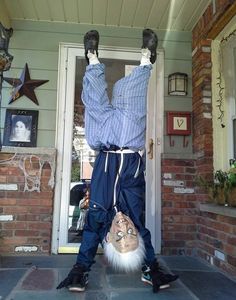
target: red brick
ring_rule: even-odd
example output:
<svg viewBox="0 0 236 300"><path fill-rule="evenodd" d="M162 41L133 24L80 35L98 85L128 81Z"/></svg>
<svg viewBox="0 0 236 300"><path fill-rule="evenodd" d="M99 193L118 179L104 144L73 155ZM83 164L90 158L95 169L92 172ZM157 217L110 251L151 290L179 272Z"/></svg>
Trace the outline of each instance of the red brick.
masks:
<svg viewBox="0 0 236 300"><path fill-rule="evenodd" d="M227 240L227 242L231 245L236 246L236 236L229 236Z"/></svg>
<svg viewBox="0 0 236 300"><path fill-rule="evenodd" d="M48 178L48 180L51 176L51 169L49 166L49 169L43 168L42 173L42 177Z"/></svg>
<svg viewBox="0 0 236 300"><path fill-rule="evenodd" d="M170 232L164 231L162 235L164 240L174 240L174 233Z"/></svg>
<svg viewBox="0 0 236 300"><path fill-rule="evenodd" d="M0 253L13 253L14 251L14 247L11 245L3 244L5 245L0 245Z"/></svg>
<svg viewBox="0 0 236 300"><path fill-rule="evenodd" d="M1 235L4 239L4 241L6 237L12 237L13 235L13 231L11 230L7 230L3 229L2 231L1 229Z"/></svg>
<svg viewBox="0 0 236 300"><path fill-rule="evenodd" d="M191 240L195 240L196 236L195 233L182 233L184 232L180 233L176 232L175 235L174 234L176 240L185 240L183 241Z"/></svg>
<svg viewBox="0 0 236 300"><path fill-rule="evenodd" d="M194 166L194 161L190 160L175 160L174 163L175 166L192 166L190 167Z"/></svg>
<svg viewBox="0 0 236 300"><path fill-rule="evenodd" d="M28 195L29 193L21 191L7 191L6 193L6 197L9 198L19 199L23 199L28 198Z"/></svg>
<svg viewBox="0 0 236 300"><path fill-rule="evenodd" d="M186 225L180 224L164 224L163 229L164 227L164 231L179 232L184 232L186 228Z"/></svg>
<svg viewBox="0 0 236 300"><path fill-rule="evenodd" d="M187 167L186 167L185 171L186 169L186 173L191 173L192 174L196 173L196 169L195 168Z"/></svg>
<svg viewBox="0 0 236 300"><path fill-rule="evenodd" d="M162 186L162 193L172 193L173 192L173 188L168 186Z"/></svg>
<svg viewBox="0 0 236 300"><path fill-rule="evenodd" d="M228 244L225 243L224 245L224 249L225 253L233 256L236 256L236 247L232 245Z"/></svg>
<svg viewBox="0 0 236 300"><path fill-rule="evenodd" d="M45 207L37 206L33 206L28 208L29 213L42 214L48 213L52 213L52 207Z"/></svg>
<svg viewBox="0 0 236 300"><path fill-rule="evenodd" d="M18 199L18 205L29 206L39 206L41 204L41 200L39 199L33 199L29 198L31 199Z"/></svg>
<svg viewBox="0 0 236 300"><path fill-rule="evenodd" d="M7 214L11 214L26 213L28 212L28 207L22 206L5 206L4 209L4 213Z"/></svg>
<svg viewBox="0 0 236 300"><path fill-rule="evenodd" d="M0 175L0 183L6 183L7 181L7 177L2 175ZM1 171L1 173L2 173L2 172Z"/></svg>
<svg viewBox="0 0 236 300"><path fill-rule="evenodd" d="M9 165L8 170L8 175L22 176L23 174L23 173L20 169L15 167L10 167Z"/></svg>
<svg viewBox="0 0 236 300"><path fill-rule="evenodd" d="M40 220L40 216L36 214L18 214L16 218L18 222L19 221L38 221Z"/></svg>
<svg viewBox="0 0 236 300"><path fill-rule="evenodd" d="M32 244L36 244L37 245L42 243L42 238L28 238L27 241L27 243Z"/></svg>
<svg viewBox="0 0 236 300"><path fill-rule="evenodd" d="M47 199L52 199L53 197L53 193L52 191L49 191L45 192L39 192L41 193L36 192L32 192L31 191L30 196L33 200L34 198Z"/></svg>
<svg viewBox="0 0 236 300"><path fill-rule="evenodd" d="M186 225L186 227L185 231L188 232L192 232L190 231L195 232L198 231L196 229L196 225Z"/></svg>
<svg viewBox="0 0 236 300"><path fill-rule="evenodd" d="M37 230L46 229L51 229L52 226L51 223L43 222L28 222L28 225L29 229L33 229L31 230L35 229Z"/></svg>
<svg viewBox="0 0 236 300"><path fill-rule="evenodd" d="M172 240L167 240L163 242L164 247L184 247L185 245L185 241L181 240L182 241Z"/></svg>
<svg viewBox="0 0 236 300"><path fill-rule="evenodd" d="M26 243L27 241L27 237L23 237L13 236L15 237L8 238L4 238L4 244L11 245L21 245Z"/></svg>
<svg viewBox="0 0 236 300"><path fill-rule="evenodd" d="M229 224L236 225L236 218L230 217L229 216L217 215L217 220L220 222L224 222Z"/></svg>
<svg viewBox="0 0 236 300"><path fill-rule="evenodd" d="M25 181L25 180L24 176L7 176L7 182L10 183L24 183Z"/></svg>
<svg viewBox="0 0 236 300"><path fill-rule="evenodd" d="M15 232L15 236L22 236L26 237L37 236L39 235L39 231L33 230L16 230Z"/></svg>
<svg viewBox="0 0 236 300"><path fill-rule="evenodd" d="M4 225L4 229L26 229L27 227L27 223L25 222L17 222L13 221L15 222L6 222L2 225Z"/></svg>
<svg viewBox="0 0 236 300"><path fill-rule="evenodd" d="M163 167L164 166L170 166L174 165L175 160L171 159L164 159L161 161Z"/></svg>
<svg viewBox="0 0 236 300"><path fill-rule="evenodd" d="M16 199L6 198L0 198L0 205L4 206L5 205L9 206L12 205L16 205Z"/></svg>
<svg viewBox="0 0 236 300"><path fill-rule="evenodd" d="M174 207L177 208L195 208L196 206L196 204L192 202L176 202L176 200L174 203Z"/></svg>
<svg viewBox="0 0 236 300"><path fill-rule="evenodd" d="M41 199L40 204L42 206L52 206L52 200L50 199Z"/></svg>
<svg viewBox="0 0 236 300"><path fill-rule="evenodd" d="M163 201L162 207L172 207L173 205L172 201Z"/></svg>
<svg viewBox="0 0 236 300"><path fill-rule="evenodd" d="M48 231L41 231L41 236L45 238L46 237L51 237L51 231L47 230Z"/></svg>
<svg viewBox="0 0 236 300"><path fill-rule="evenodd" d="M231 265L235 267L236 267L236 257L234 256L235 257L228 255L227 258L227 262Z"/></svg>
<svg viewBox="0 0 236 300"><path fill-rule="evenodd" d="M162 173L184 173L184 167L180 167L174 166L176 167L172 166L163 166L162 169Z"/></svg>

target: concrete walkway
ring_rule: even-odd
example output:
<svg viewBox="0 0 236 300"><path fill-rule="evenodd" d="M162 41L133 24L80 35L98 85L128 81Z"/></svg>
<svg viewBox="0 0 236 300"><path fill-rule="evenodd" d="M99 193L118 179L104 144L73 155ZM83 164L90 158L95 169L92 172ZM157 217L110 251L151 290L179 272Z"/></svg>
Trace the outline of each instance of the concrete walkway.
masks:
<svg viewBox="0 0 236 300"><path fill-rule="evenodd" d="M60 290L56 290L56 287L61 280L65 278L75 261L76 255L60 255L56 256L42 256L0 257L0 299L13 300L62 300L66 299L95 300L150 300L154 299L163 300L236 300L236 282L199 260L191 257L178 256L164 257L159 258L160 263L166 270L170 270L180 275L180 279L171 284L171 288L161 291L157 294L153 294L151 287L142 283L140 279L140 273L124 274L114 272L105 262L101 254L96 257L96 264L94 265L90 274L88 287L85 293L72 293L65 289Z"/></svg>

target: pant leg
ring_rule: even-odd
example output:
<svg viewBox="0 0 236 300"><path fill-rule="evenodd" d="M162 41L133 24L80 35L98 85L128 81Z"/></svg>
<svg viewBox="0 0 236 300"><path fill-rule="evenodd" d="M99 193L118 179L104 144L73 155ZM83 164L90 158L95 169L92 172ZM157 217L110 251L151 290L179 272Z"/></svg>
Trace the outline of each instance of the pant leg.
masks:
<svg viewBox="0 0 236 300"><path fill-rule="evenodd" d="M143 149L145 145L146 118L147 108L147 94L148 84L151 72L152 65L147 66L139 66L135 68L131 74L127 76L116 82L113 88L113 94L112 103L116 111L114 115L113 121L111 124L111 131L115 133L114 135L118 141L117 143L114 139L113 143L121 146L127 146L131 147L135 149ZM117 133L117 128L120 130Z"/></svg>
<svg viewBox="0 0 236 300"><path fill-rule="evenodd" d="M94 65L89 65L86 67L86 71L83 78L82 100L89 115L94 118L98 121L105 117L102 114L106 112L106 110L110 108L109 100L107 92L107 84L105 78L105 64L96 64Z"/></svg>
<svg viewBox="0 0 236 300"><path fill-rule="evenodd" d="M86 222L84 228L82 240L79 252L77 258L77 263L78 263L84 266L89 270L94 261L98 246L103 240L106 234L111 222L113 213L112 207L113 203L113 189L116 176L117 172L117 161L114 155L111 155L114 157L107 157L107 153L100 152L97 157L95 161L94 168L91 181L90 190L90 201L88 213ZM105 168L107 162L108 166L109 165L108 169Z"/></svg>
<svg viewBox="0 0 236 300"><path fill-rule="evenodd" d="M130 162L126 162L126 167L130 166L122 172L117 192L118 196L118 201L122 208L122 204L124 204L124 213L128 213L135 225L143 239L145 247L146 252L145 263L149 265L156 260L155 253L151 240L151 235L149 230L145 227L144 222L143 212L145 205L145 182L143 170L144 169L142 161L138 162L141 158L137 153L130 157ZM137 177L133 176L136 173L138 164L139 164L139 173ZM127 212L125 211L127 208Z"/></svg>
<svg viewBox="0 0 236 300"><path fill-rule="evenodd" d="M81 265L85 266L89 272L90 268L95 261L94 259L99 245L102 241L105 223L103 222L98 222L97 220L97 216L99 213L99 211L95 213L90 211L89 209L86 222L84 228L81 244L77 258L76 262L80 264Z"/></svg>
<svg viewBox="0 0 236 300"><path fill-rule="evenodd" d="M135 68L129 75L124 77L116 82L113 88L113 97L112 102L114 106L123 109L127 110L133 114L137 112L143 112L145 115L146 113L145 107L149 80L151 73L152 65L148 65L144 66L139 66Z"/></svg>
<svg viewBox="0 0 236 300"><path fill-rule="evenodd" d="M105 74L104 72L105 68L104 64L88 65L83 79L83 83L82 100L85 106L85 133L86 139L88 143L92 149L99 149L100 145L103 144L107 145L108 138L110 125L114 111L113 106L109 103L109 99L107 93L107 84L105 80Z"/></svg>

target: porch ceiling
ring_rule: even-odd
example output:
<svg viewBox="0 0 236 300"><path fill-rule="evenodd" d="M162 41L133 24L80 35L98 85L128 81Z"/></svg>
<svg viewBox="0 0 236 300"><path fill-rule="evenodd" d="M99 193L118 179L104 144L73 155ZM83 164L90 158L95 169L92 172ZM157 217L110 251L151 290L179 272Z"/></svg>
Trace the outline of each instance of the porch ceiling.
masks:
<svg viewBox="0 0 236 300"><path fill-rule="evenodd" d="M72 23L100 25L136 28L141 28L148 27L157 30L191 31L202 14L212 0L9 0L1 0L0 2L4 7L5 14L9 21L14 20L23 20L46 21Z"/></svg>

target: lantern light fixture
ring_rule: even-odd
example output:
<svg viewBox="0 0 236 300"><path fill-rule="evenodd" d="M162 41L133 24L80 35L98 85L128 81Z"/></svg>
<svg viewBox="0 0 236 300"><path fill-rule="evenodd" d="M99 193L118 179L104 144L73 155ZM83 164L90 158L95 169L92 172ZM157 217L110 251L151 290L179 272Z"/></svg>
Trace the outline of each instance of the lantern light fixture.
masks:
<svg viewBox="0 0 236 300"><path fill-rule="evenodd" d="M168 77L168 94L170 95L174 95L183 96L187 95L188 91L188 75L184 73L176 72L177 73L170 74Z"/></svg>

